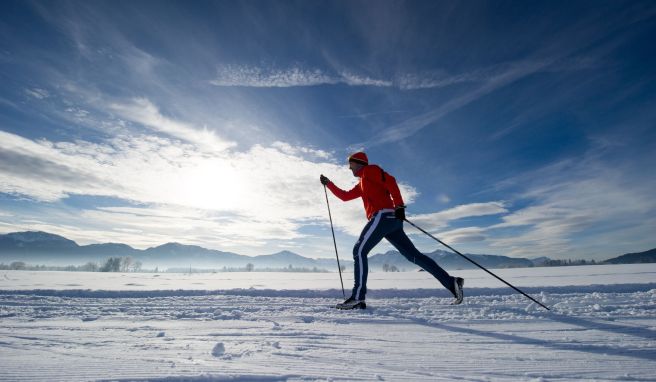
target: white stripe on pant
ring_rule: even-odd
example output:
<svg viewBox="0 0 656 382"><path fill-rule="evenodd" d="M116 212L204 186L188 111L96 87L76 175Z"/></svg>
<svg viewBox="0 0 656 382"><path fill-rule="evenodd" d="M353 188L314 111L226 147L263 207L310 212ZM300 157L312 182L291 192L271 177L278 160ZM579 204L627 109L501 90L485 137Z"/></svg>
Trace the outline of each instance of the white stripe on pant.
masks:
<svg viewBox="0 0 656 382"><path fill-rule="evenodd" d="M360 295L362 287L364 283L363 276L364 276L362 256L362 250L367 241L373 232L375 231L383 213L388 211L382 210L377 212L375 216L374 221L365 235L358 249L358 254L359 268L360 268L358 288L354 296L357 300Z"/></svg>

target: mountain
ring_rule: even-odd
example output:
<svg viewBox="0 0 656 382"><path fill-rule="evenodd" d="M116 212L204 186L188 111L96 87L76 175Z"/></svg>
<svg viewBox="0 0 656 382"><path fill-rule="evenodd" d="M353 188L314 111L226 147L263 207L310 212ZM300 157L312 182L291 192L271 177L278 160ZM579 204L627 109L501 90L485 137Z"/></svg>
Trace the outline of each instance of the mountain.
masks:
<svg viewBox="0 0 656 382"><path fill-rule="evenodd" d="M531 260L521 258L513 258L505 256L470 254L466 254L466 256L487 268L533 267ZM401 270L409 270L419 268L411 261L407 260L397 251L389 251L383 254L377 254L369 258L369 266L375 268L382 268L384 264L395 266ZM476 266L457 254L451 252L440 250L436 250L435 252L425 254L435 261L443 268L450 269L473 269L477 268Z"/></svg>
<svg viewBox="0 0 656 382"><path fill-rule="evenodd" d="M40 231L29 231L25 232L18 232L0 235L0 252L9 252L20 253L50 251L48 252L67 251L77 249L79 246L73 241L60 236Z"/></svg>
<svg viewBox="0 0 656 382"><path fill-rule="evenodd" d="M656 248L642 252L636 253L630 253L606 260L604 263L611 264L622 264L645 263L652 263L656 262Z"/></svg>
<svg viewBox="0 0 656 382"><path fill-rule="evenodd" d="M30 262L48 265L55 265L65 260L69 264L76 264L80 262L77 256L80 247L73 241L61 236L39 231L29 231L25 232L18 232L0 235L0 261L17 261Z"/></svg>
<svg viewBox="0 0 656 382"><path fill-rule="evenodd" d="M288 267L289 265L293 265L293 267L300 267L311 268L317 266L316 260L304 257L289 251L283 251L269 255L263 255L254 257L252 263L258 267L271 268L279 268Z"/></svg>
<svg viewBox="0 0 656 382"><path fill-rule="evenodd" d="M0 262L9 263L19 261L35 264L54 265L81 265L87 262L103 263L108 257L131 257L136 261L140 261L144 268L163 268L172 267L185 268L189 267L210 269L231 268L243 268L252 263L256 269L273 268L286 268L290 265L295 268L316 268L337 271L336 259L310 259L289 251L283 251L273 254L253 257L204 248L196 245L188 245L172 242L142 250L136 249L122 243L105 243L80 246L73 241L60 236L47 233L30 231L0 235ZM352 267L352 261L341 261L342 266Z"/></svg>
<svg viewBox="0 0 656 382"><path fill-rule="evenodd" d="M383 268L384 264L388 264L390 266L394 266L400 270L405 270L417 268L414 264L405 259L398 251L392 250L385 253L369 256L369 268L374 270Z"/></svg>
<svg viewBox="0 0 656 382"><path fill-rule="evenodd" d="M249 257L240 255L234 253L208 249L194 245L186 245L178 243L167 243L159 246L148 248L141 254L134 257L146 264L157 263L156 266L187 265L199 267L244 267L248 262Z"/></svg>
<svg viewBox="0 0 656 382"><path fill-rule="evenodd" d="M544 265L551 260L549 257L543 256L544 257L532 258L530 260L534 265L535 266L542 266Z"/></svg>
<svg viewBox="0 0 656 382"><path fill-rule="evenodd" d="M83 253L91 255L95 257L106 257L117 256L118 253L121 256L136 256L140 251L129 246L125 244L117 243L105 243L103 244L95 244L80 246L78 250Z"/></svg>

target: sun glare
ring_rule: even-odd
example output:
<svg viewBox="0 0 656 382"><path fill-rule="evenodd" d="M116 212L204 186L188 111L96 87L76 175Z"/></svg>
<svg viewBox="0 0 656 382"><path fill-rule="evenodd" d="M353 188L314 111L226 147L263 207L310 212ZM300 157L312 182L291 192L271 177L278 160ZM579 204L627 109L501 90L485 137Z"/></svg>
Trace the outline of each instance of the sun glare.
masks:
<svg viewBox="0 0 656 382"><path fill-rule="evenodd" d="M181 204L203 209L224 210L237 210L244 207L248 201L248 190L246 178L232 165L223 161L213 160L200 162L192 168L183 169L177 186L179 199Z"/></svg>

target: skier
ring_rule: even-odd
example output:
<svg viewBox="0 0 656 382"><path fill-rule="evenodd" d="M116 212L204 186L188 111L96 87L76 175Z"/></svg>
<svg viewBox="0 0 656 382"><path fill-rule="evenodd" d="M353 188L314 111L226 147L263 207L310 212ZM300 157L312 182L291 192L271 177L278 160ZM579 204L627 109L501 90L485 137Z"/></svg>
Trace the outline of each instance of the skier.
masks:
<svg viewBox="0 0 656 382"><path fill-rule="evenodd" d="M320 175L320 182L329 189L337 197L343 201L347 201L362 197L366 214L369 221L365 226L353 249L354 267L354 285L351 296L342 303L335 305L339 309L366 309L365 299L368 270L367 253L385 237L408 260L418 265L436 278L447 289L455 296L454 305L460 304L463 299L463 291L464 279L451 276L432 259L418 251L403 230L403 222L405 218L405 206L395 178L376 165L368 163L367 155L363 152L357 152L348 157L349 167L355 177L360 178L359 183L347 192L339 188L324 175Z"/></svg>

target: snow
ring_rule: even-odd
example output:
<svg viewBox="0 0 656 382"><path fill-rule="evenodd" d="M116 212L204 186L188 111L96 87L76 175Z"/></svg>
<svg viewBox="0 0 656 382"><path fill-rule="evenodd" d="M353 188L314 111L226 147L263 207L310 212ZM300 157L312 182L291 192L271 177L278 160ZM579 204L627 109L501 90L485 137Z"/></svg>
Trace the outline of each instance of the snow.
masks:
<svg viewBox="0 0 656 382"><path fill-rule="evenodd" d="M86 381L90 380L209 381L351 380L392 381L641 381L656 379L656 264L640 264L493 270L553 309L546 311L480 270L467 270L451 272L465 278L465 302L459 306L450 306L451 297L426 272L370 273L368 309L362 311L339 311L330 307L342 299L337 273L275 273L137 274L0 271L0 381ZM346 272L343 277L348 292L353 276Z"/></svg>

